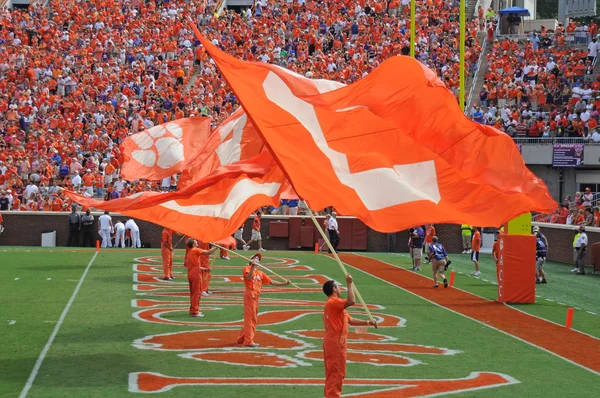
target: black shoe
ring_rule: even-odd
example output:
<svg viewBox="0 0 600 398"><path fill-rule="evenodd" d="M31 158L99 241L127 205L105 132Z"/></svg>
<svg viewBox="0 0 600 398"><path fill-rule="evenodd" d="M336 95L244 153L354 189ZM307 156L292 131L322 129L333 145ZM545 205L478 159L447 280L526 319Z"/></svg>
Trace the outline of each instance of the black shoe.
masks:
<svg viewBox="0 0 600 398"><path fill-rule="evenodd" d="M448 288L448 283L447 279L443 279L444 288Z"/></svg>
<svg viewBox="0 0 600 398"><path fill-rule="evenodd" d="M165 281L169 281L172 279L168 278L160 278Z"/></svg>
<svg viewBox="0 0 600 398"><path fill-rule="evenodd" d="M434 288L438 288L438 285L437 284L432 287Z"/></svg>
<svg viewBox="0 0 600 398"><path fill-rule="evenodd" d="M583 271L577 271L576 274L579 275L585 275L585 272Z"/></svg>
<svg viewBox="0 0 600 398"><path fill-rule="evenodd" d="M547 284L547 280L546 279L542 279L541 284Z"/></svg>
<svg viewBox="0 0 600 398"><path fill-rule="evenodd" d="M539 279L536 278L536 284L540 284L541 283Z"/></svg>

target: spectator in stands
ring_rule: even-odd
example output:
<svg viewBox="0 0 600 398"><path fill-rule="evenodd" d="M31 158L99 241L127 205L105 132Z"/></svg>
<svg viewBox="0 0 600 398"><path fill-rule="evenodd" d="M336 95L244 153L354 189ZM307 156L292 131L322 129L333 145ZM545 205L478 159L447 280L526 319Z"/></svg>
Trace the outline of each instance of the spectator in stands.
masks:
<svg viewBox="0 0 600 398"><path fill-rule="evenodd" d="M214 126L219 124L240 106L186 24L189 15L196 15L204 33L231 54L247 60L260 60L281 65L301 74L350 83L366 75L387 58L408 51L408 19L410 4L407 0L386 2L378 0L363 7L355 0L342 4L309 0L298 3L261 1L256 7L241 14L226 9L217 19L212 5L196 0L163 3L132 1L117 5L110 1L49 0L48 7L33 1L27 10L4 10L0 40L17 44L3 48L0 69L0 112L5 120L0 159L19 169L20 180L51 186L57 177L64 179L65 187L78 190L84 183L87 195L105 195L96 171L103 172L107 199L131 194L132 187L109 185L118 174L123 159L118 146L128 135L164 122L201 113L212 117ZM417 56L438 73L449 89L458 95L457 3L436 0L417 4ZM467 25L467 70L473 70L481 50L476 39L480 21L476 19ZM95 181L82 181L80 172L91 169ZM138 184L137 189L158 190L159 184ZM21 193L20 202L25 206L31 199L29 193ZM493 26L494 14L490 9L485 17ZM37 202L47 202L47 192Z"/></svg>
<svg viewBox="0 0 600 398"><path fill-rule="evenodd" d="M587 187L586 186L585 192L582 197L583 205L586 208L591 208L593 204L594 195L593 194L591 191L591 188Z"/></svg>

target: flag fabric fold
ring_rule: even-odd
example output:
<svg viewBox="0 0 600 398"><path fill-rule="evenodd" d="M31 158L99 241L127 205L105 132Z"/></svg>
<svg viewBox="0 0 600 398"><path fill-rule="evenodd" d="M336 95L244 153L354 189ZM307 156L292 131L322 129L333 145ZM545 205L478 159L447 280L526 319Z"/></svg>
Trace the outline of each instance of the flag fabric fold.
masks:
<svg viewBox="0 0 600 398"><path fill-rule="evenodd" d="M308 201L312 208L319 209L332 205L342 214L356 216L377 231L389 232L428 222L468 223L474 225L496 226L528 211L551 212L556 206L544 183L527 169L516 146L510 137L495 129L472 122L463 115L453 96L433 72L410 57L391 57L368 76L349 86L327 80L311 80L275 65L241 61L226 54L214 46L194 28L196 34L236 95L258 132L300 197Z"/></svg>
<svg viewBox="0 0 600 398"><path fill-rule="evenodd" d="M200 153L210 136L211 130L210 118L193 117L181 119L155 126L126 138L121 145L125 161L121 169L121 175L128 180L136 180L141 178L155 180L169 177L182 171L189 167L191 163Z"/></svg>
<svg viewBox="0 0 600 398"><path fill-rule="evenodd" d="M220 167L210 174L181 191L170 193L145 192L128 197L107 201L91 199L70 191L64 191L73 201L97 209L116 212L127 216L152 222L175 230L205 242L223 239L235 232L253 211L263 206L279 207L280 195L287 189L285 178L281 170L276 164L269 152L264 152L254 158Z"/></svg>
<svg viewBox="0 0 600 398"><path fill-rule="evenodd" d="M213 171L219 167L251 158L266 150L264 143L253 125L241 107L213 131L198 154L185 165L178 183L179 188L185 188Z"/></svg>

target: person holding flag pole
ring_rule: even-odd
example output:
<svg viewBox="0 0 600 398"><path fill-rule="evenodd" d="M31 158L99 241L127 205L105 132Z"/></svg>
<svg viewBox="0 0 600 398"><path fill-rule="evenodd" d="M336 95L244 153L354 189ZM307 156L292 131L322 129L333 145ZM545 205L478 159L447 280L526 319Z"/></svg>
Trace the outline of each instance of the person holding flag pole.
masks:
<svg viewBox="0 0 600 398"><path fill-rule="evenodd" d="M200 299L203 288L203 273L207 273L211 272L210 264L208 257L216 251L217 247L214 246L208 250L200 249L197 239L188 239L186 245L189 250L187 251L184 264L188 271L188 279L190 290L190 316L195 317L202 317L204 316L199 310Z"/></svg>
<svg viewBox="0 0 600 398"><path fill-rule="evenodd" d="M357 326L373 326L378 329L378 325L353 282L352 276L347 272L336 251L318 222L305 200L305 205L312 220L337 262L345 276L347 284L348 295L346 300L341 299L339 287L332 281L325 282L322 289L328 298L324 308L323 320L326 333L323 342L325 373L325 379L324 395L327 398L341 397L343 382L346 375L346 339L348 331L348 325ZM351 318L345 309L355 304L355 296L358 298L370 320L366 321Z"/></svg>
<svg viewBox="0 0 600 398"><path fill-rule="evenodd" d="M290 282L287 279L276 273L262 264L258 263L257 265L262 268L273 274L275 276L281 279L286 282ZM249 258L239 253L235 252L230 252L241 258L250 262L252 262L252 260L256 255L252 257L252 258ZM213 242L214 243L210 243L215 247L222 249L224 249L223 247L218 244ZM294 287L298 289L301 287L291 282L289 284Z"/></svg>
<svg viewBox="0 0 600 398"><path fill-rule="evenodd" d="M309 209L308 213L312 220L322 237L325 243L326 243L343 273L347 277L348 273L332 244L319 223L316 219L312 211L306 202L304 200L305 206ZM356 284L352 284L352 289L354 289L354 293L358 299L364 309L370 320L376 324L375 320L355 285Z"/></svg>
<svg viewBox="0 0 600 398"><path fill-rule="evenodd" d="M257 269L262 258L261 254L257 253L250 259L249 263L243 270L243 280L245 285L244 300L244 325L235 343L242 344L247 347L254 348L260 346L254 340L258 318L258 301L260 294L263 285L271 284L275 286L285 286L290 284L290 281L280 282L274 281L263 272Z"/></svg>

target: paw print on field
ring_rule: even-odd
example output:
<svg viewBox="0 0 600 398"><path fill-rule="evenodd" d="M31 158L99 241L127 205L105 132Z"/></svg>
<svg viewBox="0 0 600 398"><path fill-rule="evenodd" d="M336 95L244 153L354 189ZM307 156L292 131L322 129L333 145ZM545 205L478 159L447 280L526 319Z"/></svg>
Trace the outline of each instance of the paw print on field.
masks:
<svg viewBox="0 0 600 398"><path fill-rule="evenodd" d="M183 132L181 127L175 123L168 123L168 124L153 127L146 131L136 134L132 136L133 141L138 145L139 149L133 151L131 156L138 162L147 167L157 166L163 169L167 169L184 160L184 147L182 143Z"/></svg>

